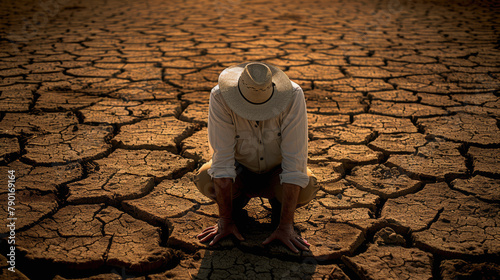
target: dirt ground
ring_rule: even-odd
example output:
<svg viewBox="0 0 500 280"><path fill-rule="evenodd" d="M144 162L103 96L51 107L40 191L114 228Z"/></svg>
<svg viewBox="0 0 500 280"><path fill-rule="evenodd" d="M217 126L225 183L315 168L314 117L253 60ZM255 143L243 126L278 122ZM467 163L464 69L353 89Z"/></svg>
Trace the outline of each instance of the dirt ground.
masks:
<svg viewBox="0 0 500 280"><path fill-rule="evenodd" d="M0 3L0 169L3 185L0 189L1 212L4 225L0 226L0 279L300 279L498 279L500 272L500 119L500 6L497 1L363 0L304 1L192 0L100 1L52 0L24 1L5 0ZM312 244L310 252L295 254L280 244L260 245L270 233L270 203L265 199L252 198L238 224L246 241L228 238L215 247L197 242L196 235L217 221L217 206L198 192L192 181L197 168L210 159L207 146L207 111L210 92L223 68L247 61L263 61L277 66L305 90L309 123L309 165L322 187L315 200L295 212L296 230Z"/></svg>

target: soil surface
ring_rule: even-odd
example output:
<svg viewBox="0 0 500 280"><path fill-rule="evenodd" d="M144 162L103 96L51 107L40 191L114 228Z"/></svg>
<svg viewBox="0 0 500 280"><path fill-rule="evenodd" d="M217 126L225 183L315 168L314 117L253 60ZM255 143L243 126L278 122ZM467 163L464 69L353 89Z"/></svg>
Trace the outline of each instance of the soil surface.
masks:
<svg viewBox="0 0 500 280"><path fill-rule="evenodd" d="M500 47L500 7L497 1L322 0L310 1L187 0L105 1L47 0L29 1L5 0L0 3L0 168L3 185L0 189L1 234L0 279L337 279L497 279L500 274ZM305 90L309 122L309 165L322 187L315 200L295 212L296 230L312 244L310 252L295 254L277 242L264 247L261 242L272 233L270 203L265 199L253 198L237 222L245 241L228 238L213 247L198 242L196 235L217 221L217 205L199 193L192 180L197 169L210 159L207 142L207 112L210 91L217 83L219 73L226 67L248 61L260 61L276 65ZM15 235L15 273L9 270L10 238ZM8 189L8 174L15 170L15 197ZM15 218L15 231L6 226L9 218ZM8 208L8 201L14 199L14 210Z"/></svg>

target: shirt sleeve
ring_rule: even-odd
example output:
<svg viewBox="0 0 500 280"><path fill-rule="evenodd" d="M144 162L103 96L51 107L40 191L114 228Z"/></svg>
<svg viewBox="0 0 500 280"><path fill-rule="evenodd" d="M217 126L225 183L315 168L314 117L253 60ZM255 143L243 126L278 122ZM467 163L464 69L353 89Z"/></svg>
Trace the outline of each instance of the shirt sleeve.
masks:
<svg viewBox="0 0 500 280"><path fill-rule="evenodd" d="M295 89L296 97L291 103L289 108L283 117L283 121L281 129L282 137L281 151L282 153L282 167L283 171L280 175L281 184L286 183L294 184L304 188L309 184L309 177L307 174L307 162L308 152L307 148L308 142L308 130L306 105L303 90L297 85L295 85Z"/></svg>
<svg viewBox="0 0 500 280"><path fill-rule="evenodd" d="M233 121L226 105L220 93L218 86L215 86L210 95L208 121L208 136L210 148L212 152L212 163L211 167L208 171L208 174L213 178L232 178L234 182L236 176L234 155L236 142L235 134L236 134Z"/></svg>

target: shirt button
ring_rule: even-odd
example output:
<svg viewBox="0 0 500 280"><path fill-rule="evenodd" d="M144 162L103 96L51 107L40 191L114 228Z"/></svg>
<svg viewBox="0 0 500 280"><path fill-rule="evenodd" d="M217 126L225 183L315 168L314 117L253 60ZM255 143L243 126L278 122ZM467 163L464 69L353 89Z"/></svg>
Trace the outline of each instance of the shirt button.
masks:
<svg viewBox="0 0 500 280"><path fill-rule="evenodd" d="M281 133L278 133L278 136L281 136Z"/></svg>
<svg viewBox="0 0 500 280"><path fill-rule="evenodd" d="M237 135L236 134L236 138L239 138L241 136Z"/></svg>
<svg viewBox="0 0 500 280"><path fill-rule="evenodd" d="M264 160L263 156L262 158L261 156L260 160Z"/></svg>

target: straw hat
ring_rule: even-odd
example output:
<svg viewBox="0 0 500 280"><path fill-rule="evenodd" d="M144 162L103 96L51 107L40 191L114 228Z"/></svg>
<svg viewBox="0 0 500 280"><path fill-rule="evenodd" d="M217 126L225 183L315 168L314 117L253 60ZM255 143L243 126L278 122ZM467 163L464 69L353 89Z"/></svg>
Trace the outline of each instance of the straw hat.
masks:
<svg viewBox="0 0 500 280"><path fill-rule="evenodd" d="M239 65L228 67L220 74L218 82L221 93L225 101L234 112L245 119L259 121L266 120L277 116L284 110L292 99L293 95L293 88L291 82L285 73L276 67L268 64L257 62L247 62Z"/></svg>

